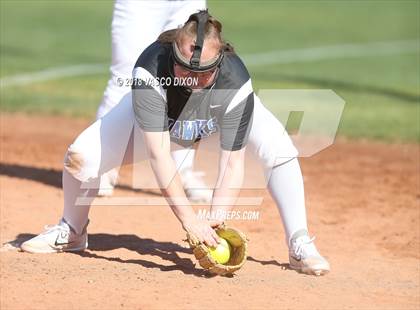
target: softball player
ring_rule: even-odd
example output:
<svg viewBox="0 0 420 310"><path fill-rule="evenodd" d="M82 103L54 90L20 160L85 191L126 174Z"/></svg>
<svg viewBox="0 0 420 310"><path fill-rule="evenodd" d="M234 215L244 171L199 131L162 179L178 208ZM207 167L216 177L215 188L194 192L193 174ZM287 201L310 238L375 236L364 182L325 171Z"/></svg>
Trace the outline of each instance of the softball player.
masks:
<svg viewBox="0 0 420 310"><path fill-rule="evenodd" d="M64 204L63 216L59 223L38 236L22 244L21 248L25 251L36 253L45 253L84 250L87 246L87 233L89 201L83 206L76 206L77 197L93 200L98 190L99 177L105 172L124 163L131 163L148 158L164 196L184 230L191 233L210 246L216 245L219 240L212 226L220 224L223 218L205 220L197 218L183 190L181 180L177 173L175 162L171 158L171 149L175 146L189 148L195 143L215 134L219 135L220 145L219 174L210 210L212 214L232 208L242 183L244 168L244 154L247 147L258 156L268 178L268 188L280 212L285 229L291 267L305 273L319 275L327 273L330 268L328 262L320 255L308 233L305 208L303 181L296 150L282 125L261 103L254 93L248 71L231 46L225 44L221 37L221 24L204 10L191 16L183 27L165 32L139 56L134 68L132 93L125 96L120 104L81 133L69 147L65 158L63 174ZM185 86L175 85L175 79L195 82ZM144 152L133 152L134 144Z"/></svg>
<svg viewBox="0 0 420 310"><path fill-rule="evenodd" d="M141 1L115 0L111 27L112 41L112 61L110 69L111 75L106 87L102 101L97 112L97 120L108 113L113 107L117 105L126 94L132 89L125 83L121 84L117 82L131 78L132 70L137 59L144 49L156 40L160 33L169 29L177 28L185 22L190 15L206 8L206 0L189 0ZM199 172L193 170L194 148L189 152L183 149L172 152L172 157L180 168L180 172L187 197L193 202L211 203L212 192L204 183ZM101 176L99 196L111 196L118 177L118 169L113 169Z"/></svg>

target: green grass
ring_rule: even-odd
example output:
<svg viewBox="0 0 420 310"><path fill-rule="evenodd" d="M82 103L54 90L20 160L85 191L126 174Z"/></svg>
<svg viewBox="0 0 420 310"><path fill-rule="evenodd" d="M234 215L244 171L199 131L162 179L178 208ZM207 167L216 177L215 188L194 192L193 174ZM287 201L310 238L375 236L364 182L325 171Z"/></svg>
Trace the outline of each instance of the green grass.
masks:
<svg viewBox="0 0 420 310"><path fill-rule="evenodd" d="M9 87L4 92L6 98L2 105L2 109L9 112L24 112L33 114L38 113L93 118L96 112L97 107L101 99L107 79L107 76L84 76L82 79L77 77L68 78L52 81L37 83L29 86L21 87L17 86ZM64 84L69 87L63 87Z"/></svg>
<svg viewBox="0 0 420 310"><path fill-rule="evenodd" d="M24 1L20 0L12 1L2 0L0 3L1 77L24 72L29 72L57 66L98 62L108 62L110 58L110 28L112 8L112 1L40 1L34 0Z"/></svg>
<svg viewBox="0 0 420 310"><path fill-rule="evenodd" d="M233 44L240 55L282 50L334 45L349 43L355 44L386 41L409 40L420 40L420 1L378 1L209 1L208 5L213 15L223 22L223 35ZM249 67L255 89L332 89L347 102L339 130L340 135L356 138L360 137L390 141L420 141L420 77L419 51L389 55L374 55L352 58L325 59L316 61L266 65ZM106 67L110 60L110 27L113 1L4 1L0 2L0 78L57 67L101 63ZM1 111L63 114L93 118L109 75L105 73L46 81L22 86L8 86L0 89ZM279 112L275 105L268 106L275 113Z"/></svg>

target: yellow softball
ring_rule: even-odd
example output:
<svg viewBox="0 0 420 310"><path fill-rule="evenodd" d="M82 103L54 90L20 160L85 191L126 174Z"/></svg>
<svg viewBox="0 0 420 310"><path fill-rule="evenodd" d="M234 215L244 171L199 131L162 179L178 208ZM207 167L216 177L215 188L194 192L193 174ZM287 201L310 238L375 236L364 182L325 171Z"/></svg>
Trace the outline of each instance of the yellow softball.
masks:
<svg viewBox="0 0 420 310"><path fill-rule="evenodd" d="M229 243L224 239L220 237L220 242L217 247L211 247L209 248L209 252L211 256L217 263L224 264L228 262L230 258L231 252L231 247Z"/></svg>

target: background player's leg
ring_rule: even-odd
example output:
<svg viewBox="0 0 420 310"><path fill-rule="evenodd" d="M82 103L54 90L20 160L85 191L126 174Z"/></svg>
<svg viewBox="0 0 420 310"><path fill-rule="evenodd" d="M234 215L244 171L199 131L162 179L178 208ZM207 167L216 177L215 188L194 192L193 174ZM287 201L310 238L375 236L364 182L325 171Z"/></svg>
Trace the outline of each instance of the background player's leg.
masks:
<svg viewBox="0 0 420 310"><path fill-rule="evenodd" d="M164 31L177 28L185 23L188 19L190 15L198 12L198 11L206 9L206 1L200 0L189 0L185 1L169 1L172 7L171 13L169 17L165 20Z"/></svg>
<svg viewBox="0 0 420 310"><path fill-rule="evenodd" d="M175 162L178 173L179 172L186 168L193 168L193 162L195 154L195 152L194 148L184 148L175 144L176 143L171 143L171 155L173 159Z"/></svg>
<svg viewBox="0 0 420 310"><path fill-rule="evenodd" d="M118 104L123 96L130 92L131 87L125 83L122 86L118 84L117 79L128 80L132 77L132 71L136 61L145 48L155 41L159 35L163 30L165 24L171 14L172 6L169 1L119 1L117 0L114 5L113 18L111 26L112 46L112 51L111 55L112 61L110 69L111 75L104 93L102 101L97 111L97 119L101 118L109 112L112 108ZM101 176L99 196L111 196L118 177L118 171L113 169Z"/></svg>
<svg viewBox="0 0 420 310"><path fill-rule="evenodd" d="M128 79L132 78L132 71L136 61L145 48L155 41L164 28L164 26L170 15L172 6L169 1L160 1L156 2L150 1L120 1L116 0L114 7L113 16L111 27L112 46L110 71L111 75L105 90L103 98L97 112L97 119L103 116L107 113L120 101L123 96L131 90L130 86L125 84L121 87L117 82L117 78Z"/></svg>
<svg viewBox="0 0 420 310"><path fill-rule="evenodd" d="M190 148L184 148L173 143L171 145L171 154L181 178L186 195L191 202L208 204L211 203L213 192L205 182L203 176L204 178L205 173L201 171L195 171L193 166L196 152L194 147Z"/></svg>
<svg viewBox="0 0 420 310"><path fill-rule="evenodd" d="M120 86L117 82L117 78L130 79L133 68L137 59L144 49L156 40L160 33L166 30L176 28L184 23L190 15L197 12L198 10L206 8L206 2L201 0L196 1L116 1L114 7L113 18L111 27L112 37L112 53L111 76L104 93L102 101L97 112L97 119L101 118L109 112L131 88L127 86ZM191 156L184 156L180 155L173 157L175 161L181 161L177 164L183 166L184 179L188 179L190 183L198 185L203 184L199 174L193 173L194 149ZM99 196L109 196L113 194L113 189L117 182L118 174L116 170L112 170L101 176ZM206 195L201 195L201 191L192 191L188 193L191 199L196 201L207 200Z"/></svg>

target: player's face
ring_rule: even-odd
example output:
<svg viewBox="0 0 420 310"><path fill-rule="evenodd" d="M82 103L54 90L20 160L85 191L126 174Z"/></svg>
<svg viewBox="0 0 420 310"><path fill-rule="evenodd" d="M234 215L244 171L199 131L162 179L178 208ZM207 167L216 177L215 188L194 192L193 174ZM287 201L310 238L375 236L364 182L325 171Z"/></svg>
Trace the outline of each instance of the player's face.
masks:
<svg viewBox="0 0 420 310"><path fill-rule="evenodd" d="M189 87L195 89L201 89L206 87L212 84L217 74L218 67L208 71L202 72L195 72L191 71L184 67L180 64L174 63L174 76L182 78L193 78L197 83ZM201 61L204 62L209 61L213 59L218 55L219 51L216 44L212 42L205 41L203 47L201 57ZM181 53L188 59L190 59L193 53L194 47L194 40L187 38L185 38L178 47Z"/></svg>

